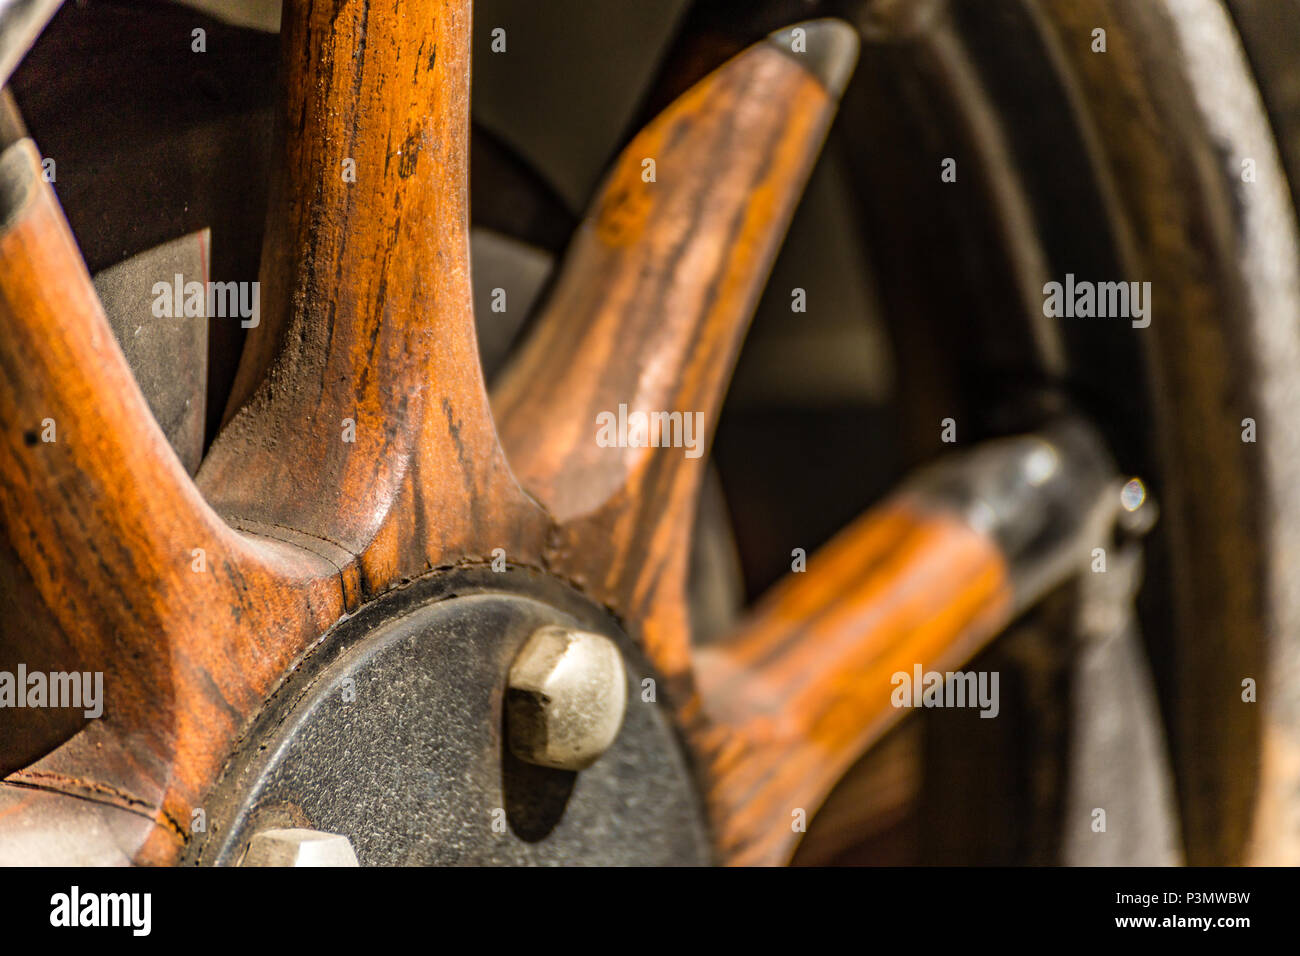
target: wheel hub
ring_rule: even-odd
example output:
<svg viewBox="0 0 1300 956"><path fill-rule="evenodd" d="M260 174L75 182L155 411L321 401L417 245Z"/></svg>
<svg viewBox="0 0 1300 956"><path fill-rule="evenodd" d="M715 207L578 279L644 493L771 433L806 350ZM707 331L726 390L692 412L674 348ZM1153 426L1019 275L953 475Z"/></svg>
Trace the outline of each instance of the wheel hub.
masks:
<svg viewBox="0 0 1300 956"><path fill-rule="evenodd" d="M208 812L208 835L193 844L192 863L238 864L254 834L279 827L305 827L349 837L362 865L509 864L708 864L704 817L691 775L653 671L608 614L534 572L457 571L418 582L343 622L327 635L277 692L227 767ZM580 773L537 766L516 759L506 744L504 703L509 666L529 635L548 624L603 633L621 648L627 668L628 706L619 735L599 760Z"/></svg>

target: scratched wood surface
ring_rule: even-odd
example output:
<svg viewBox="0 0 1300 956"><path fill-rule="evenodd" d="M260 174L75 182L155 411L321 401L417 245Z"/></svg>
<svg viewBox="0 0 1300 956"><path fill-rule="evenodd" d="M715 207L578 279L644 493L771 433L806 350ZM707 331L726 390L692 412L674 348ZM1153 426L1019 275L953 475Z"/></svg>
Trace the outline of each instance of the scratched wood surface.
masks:
<svg viewBox="0 0 1300 956"><path fill-rule="evenodd" d="M53 194L33 170L38 158L29 143L7 157L5 229L0 237L0 359L5 369L3 420L23 424L5 433L3 524L43 601L56 615L87 669L105 669L110 712L37 763L5 778L6 788L38 788L129 811L110 814L114 839L140 862L172 861L188 835L191 813L247 723L291 663L340 615L386 587L438 566L484 558L499 546L520 564L536 559L545 513L518 489L497 444L477 358L468 280L466 169L469 4L467 0L337 5L325 0L287 4L282 40L285 76L283 157L273 188L262 272L262 316L241 371L226 424L194 485L185 477L155 426L115 343ZM57 420L58 443L31 442L46 417ZM204 552L207 571L192 571L195 548ZM344 441L345 418L355 423L355 441ZM344 160L355 161L355 183L344 177Z"/></svg>
<svg viewBox="0 0 1300 956"><path fill-rule="evenodd" d="M85 668L106 670L111 706L64 745L2 781L0 812L11 832L60 794L97 808L112 845L138 863L173 863L188 837L192 814L242 732L290 665L340 616L398 583L440 567L486 560L500 547L512 563L544 568L614 610L662 671L700 763L722 857L729 862L780 862L790 851L790 805L814 809L836 778L893 717L881 708L881 681L906 663L954 664L991 633L1007 610L1004 573L994 548L955 522L896 504L863 519L771 597L730 641L692 656L686 615L689 537L709 439L751 313L836 106L835 84L771 40L753 46L690 89L623 151L575 242L548 308L489 404L477 358L469 284L467 228L468 0L354 3L302 0L285 5L283 136L263 251L260 324L252 332L221 432L192 484L153 421L109 328L32 143L22 140L0 160L0 419L0 520L18 562ZM600 447L595 416L620 407L700 416L697 458L680 448ZM57 422L58 441L39 440L44 419Z"/></svg>
<svg viewBox="0 0 1300 956"><path fill-rule="evenodd" d="M336 569L312 554L234 532L204 502L152 418L105 318L54 195L40 175L39 156L30 140L21 140L0 157L3 209L0 230L0 417L6 424L0 444L0 520L10 544L86 670L103 670L111 707L68 744L8 778L11 785L69 793L131 811L114 817L116 827L141 822L141 830L120 836L131 847L160 834L164 846L175 846L192 808L249 713L253 713L304 643L335 619L342 610Z"/></svg>
<svg viewBox="0 0 1300 956"><path fill-rule="evenodd" d="M513 561L534 562L545 516L518 488L500 452L478 360L469 276L467 170L470 5L468 0L415 0L345 4L315 0L287 4L282 36L286 85L282 122L286 134L281 164L274 182L261 271L264 321L252 331L228 410L229 420L201 469L198 482L219 512L234 524L316 548L341 566L350 608L403 578L503 548Z"/></svg>

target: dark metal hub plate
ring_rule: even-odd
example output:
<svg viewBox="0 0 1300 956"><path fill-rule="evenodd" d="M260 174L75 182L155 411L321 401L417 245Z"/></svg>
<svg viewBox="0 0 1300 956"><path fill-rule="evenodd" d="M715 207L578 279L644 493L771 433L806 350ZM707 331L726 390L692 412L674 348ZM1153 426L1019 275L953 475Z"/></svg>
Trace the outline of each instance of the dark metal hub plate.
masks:
<svg viewBox="0 0 1300 956"><path fill-rule="evenodd" d="M208 810L208 834L196 834L193 863L237 864L255 831L299 825L349 836L362 865L708 864L707 836L700 801L659 684L653 702L643 699L644 681L655 677L637 650L605 614L539 574L460 571L413 585L338 625L279 690L228 767ZM535 629L550 623L604 632L623 648L628 671L628 709L617 741L592 767L578 773L536 767L516 760L504 744L503 701L506 673L517 650Z"/></svg>

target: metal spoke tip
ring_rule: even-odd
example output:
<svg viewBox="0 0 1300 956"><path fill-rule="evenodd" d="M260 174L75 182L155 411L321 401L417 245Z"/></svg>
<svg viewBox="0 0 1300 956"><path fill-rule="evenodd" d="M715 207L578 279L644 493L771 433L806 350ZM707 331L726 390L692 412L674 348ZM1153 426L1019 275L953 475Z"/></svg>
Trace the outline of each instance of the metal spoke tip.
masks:
<svg viewBox="0 0 1300 956"><path fill-rule="evenodd" d="M790 56L816 77L830 94L837 98L841 95L853 72L858 57L859 41L856 31L846 22L832 17L801 22L782 30L769 34L768 40L784 53Z"/></svg>

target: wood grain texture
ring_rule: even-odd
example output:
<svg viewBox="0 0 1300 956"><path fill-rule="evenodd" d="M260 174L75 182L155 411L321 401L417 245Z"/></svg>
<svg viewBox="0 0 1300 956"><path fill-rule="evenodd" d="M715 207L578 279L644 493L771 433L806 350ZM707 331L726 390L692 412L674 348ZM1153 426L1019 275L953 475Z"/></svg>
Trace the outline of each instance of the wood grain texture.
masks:
<svg viewBox="0 0 1300 956"><path fill-rule="evenodd" d="M128 811L113 818L140 824L118 841L145 861L168 859L176 849L195 802L246 721L307 642L337 618L342 609L338 570L327 561L275 541L238 534L221 521L199 494L153 419L109 327L53 191L40 177L39 156L29 139L11 146L0 159L0 422L0 528L85 671L104 671L105 712L62 747L6 779L5 785L61 792ZM202 549L203 569L196 570L196 549Z"/></svg>
<svg viewBox="0 0 1300 956"><path fill-rule="evenodd" d="M516 563L538 563L546 514L518 488L497 442L478 362L468 276L467 198L468 2L302 2L287 4L283 39L285 86L283 162L272 195L261 279L262 320L245 359L229 419L193 485L188 481L150 416L105 320L54 196L36 175L30 143L17 175L6 180L13 215L0 239L5 421L24 424L6 433L3 515L6 533L87 669L105 669L109 712L62 747L7 779L6 787L71 795L103 808L115 841L140 863L173 862L187 836L192 812L249 721L293 662L341 615L385 588L438 566L487 559L498 546ZM57 420L60 441L50 446L30 442L46 416ZM191 571L194 549L204 549L207 571ZM356 182L344 179L344 159L355 161ZM355 441L345 441L345 418L355 422Z"/></svg>
<svg viewBox="0 0 1300 956"><path fill-rule="evenodd" d="M689 657L685 582L695 501L707 462L707 446L744 332L837 103L810 71L770 41L752 47L698 83L640 133L622 153L571 247L561 278L532 335L494 389L493 402L503 444L523 485L547 506L560 524L545 554L550 566L619 613L675 688L679 704L689 706ZM700 457L687 457L682 447L603 447L596 442L598 415L617 412L621 404L633 412L699 413L704 424ZM643 177L646 159L655 160L654 182Z"/></svg>
<svg viewBox="0 0 1300 956"><path fill-rule="evenodd" d="M853 527L793 583L781 587L731 643L700 653L695 697L686 614L689 537L709 439L748 319L833 113L836 99L813 72L769 41L750 49L690 90L628 146L577 239L565 274L534 336L494 397L505 447L539 505L521 491L498 441L477 358L467 274L468 0L304 0L286 6L284 144L262 263L262 323L251 341L223 430L193 487L158 431L111 335L51 190L41 182L30 143L4 183L13 213L0 228L0 414L11 427L0 450L0 518L19 559L87 669L106 670L110 711L52 754L4 781L15 817L42 803L29 792L76 797L103 810L101 823L136 862L174 862L197 805L242 731L287 669L342 614L399 582L441 566L484 560L499 546L513 562L544 567L614 610L661 670L704 768L722 853L730 862L775 862L789 854L791 806L813 810L835 779L888 722L876 686L905 659L943 667L966 655L1004 620L1009 604L997 550L961 525L896 504ZM701 416L698 450L598 445L595 419L619 409ZM56 419L61 439L47 447L30 439L44 417ZM643 159L656 160L655 182L642 180ZM204 549L206 570L193 570L194 549ZM355 161L356 182L343 177L344 160Z"/></svg>
<svg viewBox="0 0 1300 956"><path fill-rule="evenodd" d="M286 4L282 42L286 91L281 119L284 146L271 201L261 272L263 323L251 333L223 431L200 472L199 483L221 514L236 525L314 547L344 569L349 608L405 577L504 548L512 560L534 561L545 532L544 513L518 489L498 445L478 359L469 280L467 174L470 3L466 0L304 0ZM355 441L344 431L355 422Z"/></svg>
<svg viewBox="0 0 1300 956"><path fill-rule="evenodd" d="M700 758L721 860L738 865L787 863L797 838L791 814L801 808L810 819L839 777L906 712L891 703L894 673L953 669L968 659L1009 620L1012 606L1006 566L995 544L954 516L902 495L865 514L810 559L805 572L792 574L769 593L732 635L695 653L695 671L703 712L690 740Z"/></svg>

